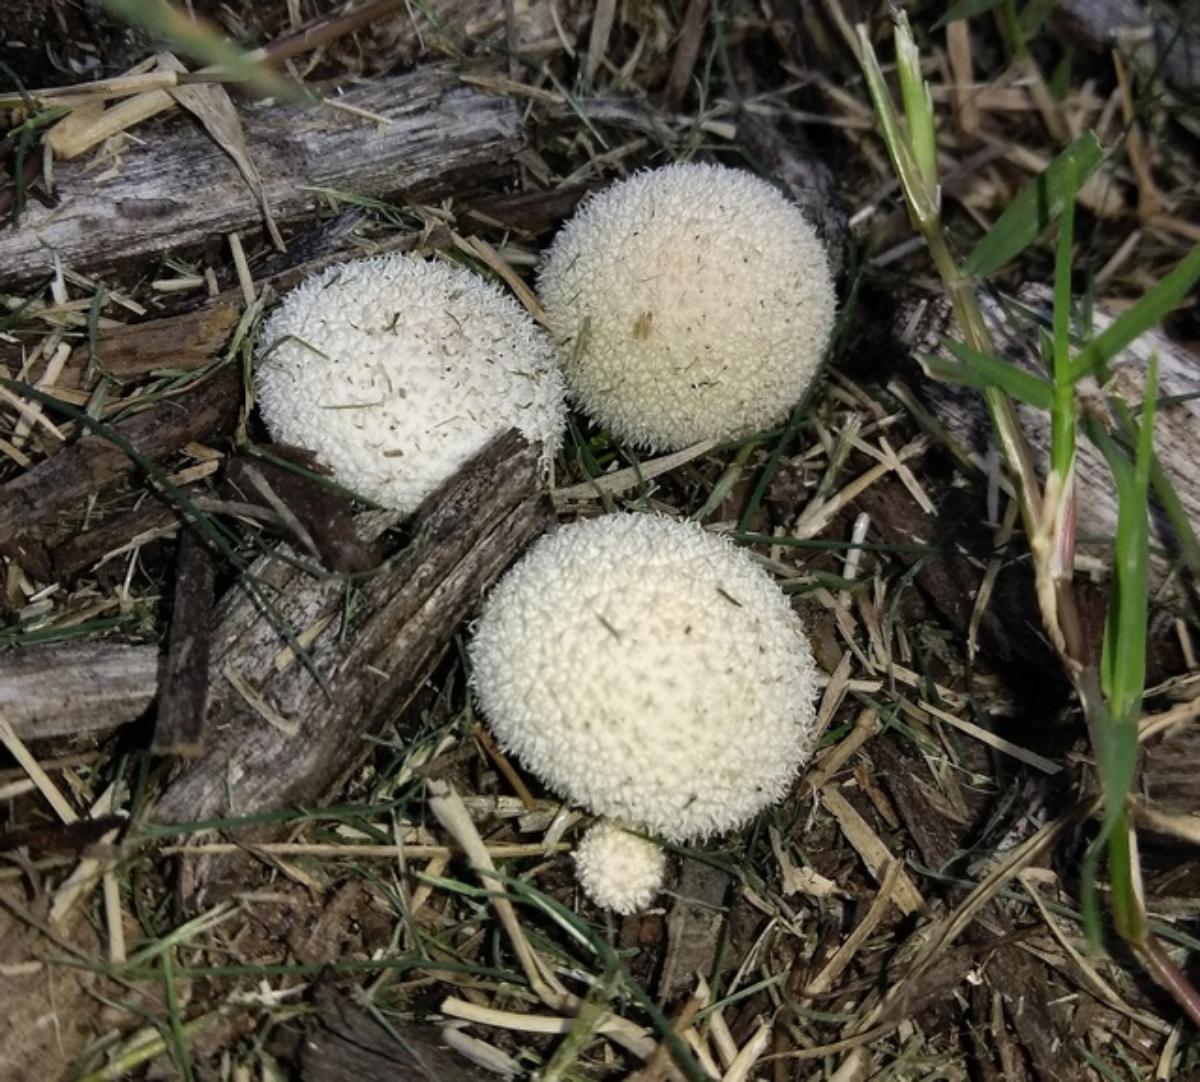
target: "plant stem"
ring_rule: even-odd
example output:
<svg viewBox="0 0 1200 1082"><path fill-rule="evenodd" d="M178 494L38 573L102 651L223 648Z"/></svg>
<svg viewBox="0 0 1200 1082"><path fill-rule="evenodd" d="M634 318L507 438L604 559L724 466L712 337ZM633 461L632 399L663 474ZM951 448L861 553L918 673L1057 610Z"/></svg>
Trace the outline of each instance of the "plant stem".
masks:
<svg viewBox="0 0 1200 1082"><path fill-rule="evenodd" d="M1090 651L1073 590L1075 521L1074 462L1077 413L1072 361L1068 351L1070 266L1074 183L1072 179L1056 265L1054 426L1051 471L1043 494L1030 448L1010 395L995 384L982 391L998 441L1013 482L1025 531L1031 548L1043 621L1078 695L1093 746L1101 750L1126 737L1117 727L1135 726L1144 679L1145 632L1123 636L1121 648L1140 655L1139 663L1117 666L1118 680L1104 659L1099 666ZM971 277L964 274L952 254L941 223L939 184L921 144L934 129L928 98L919 92L919 59L903 12L896 22L897 56L908 130L905 135L865 26L859 25L854 43L879 124L913 223L927 244L967 346L981 354L995 353ZM1148 931L1136 847L1127 810L1128 785L1123 778L1119 788L1107 785L1105 825L1115 928L1140 957L1147 971L1200 1027L1200 996ZM1154 465L1149 433L1143 430L1139 439L1135 484L1125 486L1145 494ZM1127 537L1121 570L1125 579L1145 581L1144 555ZM1153 418L1155 368L1152 364L1143 428L1148 430ZM1122 590L1126 609L1144 614L1144 596ZM1105 844L1103 831L1084 863L1086 877L1096 864L1095 849ZM1012 26L1016 26L1014 5L1006 4ZM1114 817L1114 801L1123 802Z"/></svg>
<svg viewBox="0 0 1200 1082"><path fill-rule="evenodd" d="M1200 996L1182 972L1172 962L1161 943L1153 936L1148 935L1139 946L1139 952L1147 969L1158 985L1168 992L1177 1004L1181 1006L1194 1026L1200 1029Z"/></svg>

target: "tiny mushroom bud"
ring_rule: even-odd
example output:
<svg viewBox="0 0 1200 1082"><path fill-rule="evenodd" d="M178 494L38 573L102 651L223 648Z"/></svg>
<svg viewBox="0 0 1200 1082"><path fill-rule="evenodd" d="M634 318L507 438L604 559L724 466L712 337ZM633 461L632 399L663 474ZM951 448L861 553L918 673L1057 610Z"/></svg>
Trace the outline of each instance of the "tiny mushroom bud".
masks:
<svg viewBox="0 0 1200 1082"><path fill-rule="evenodd" d="M470 647L474 686L481 710L501 743L552 790L588 811L674 842L697 840L735 828L786 793L812 746L817 687L815 664L802 626L783 591L745 552L693 523L644 514L612 514L570 525L540 540L497 586L485 604ZM622 911L642 902L653 876L644 850L607 831L588 841L580 859L581 881L594 900ZM600 865L610 857L621 862L620 869L604 872Z"/></svg>
<svg viewBox="0 0 1200 1082"><path fill-rule="evenodd" d="M802 212L765 181L747 172L692 162L639 173L588 198L555 238L540 274L539 291L551 326L559 339L569 391L585 412L620 438L653 450L676 449L707 438L722 439L747 435L785 419L813 382L831 337L835 314L835 293L825 249Z"/></svg>
<svg viewBox="0 0 1200 1082"><path fill-rule="evenodd" d="M574 855L578 876L584 891L596 904L622 915L629 915L645 908L662 888L666 865L665 853L660 846L625 830L608 820L601 819L589 828L576 848Z"/></svg>
<svg viewBox="0 0 1200 1082"><path fill-rule="evenodd" d="M556 454L565 424L564 388L549 340L514 299L465 268L442 262L397 255L364 259L329 268L311 277L286 297L264 326L257 370L257 398L265 421L275 440L311 449L343 485L389 508L408 513L491 439L512 427L542 446L545 464Z"/></svg>

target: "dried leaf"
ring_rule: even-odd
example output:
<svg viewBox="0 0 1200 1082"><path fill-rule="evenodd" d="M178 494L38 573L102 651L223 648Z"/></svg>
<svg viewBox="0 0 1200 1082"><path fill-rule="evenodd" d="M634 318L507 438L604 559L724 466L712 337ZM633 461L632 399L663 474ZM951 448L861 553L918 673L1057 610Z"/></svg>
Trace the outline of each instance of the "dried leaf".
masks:
<svg viewBox="0 0 1200 1082"><path fill-rule="evenodd" d="M217 144L229 155L254 193L262 210L265 226L273 244L280 251L285 250L285 245L272 215L261 177L249 153L240 119L225 86L215 83L192 83L174 87L169 92L172 97L199 120ZM186 68L172 53L164 52L158 56L160 69L184 73Z"/></svg>

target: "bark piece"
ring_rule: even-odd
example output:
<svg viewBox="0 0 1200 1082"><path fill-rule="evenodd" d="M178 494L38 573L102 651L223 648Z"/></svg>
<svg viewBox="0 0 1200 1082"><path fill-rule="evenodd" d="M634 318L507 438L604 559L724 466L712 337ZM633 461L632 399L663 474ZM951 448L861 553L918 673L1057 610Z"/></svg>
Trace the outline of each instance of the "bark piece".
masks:
<svg viewBox="0 0 1200 1082"><path fill-rule="evenodd" d="M305 540L315 547L313 554L330 570L347 573L368 571L379 563L379 556L374 547L362 541L358 536L352 511L352 501L343 493L302 474L262 458L242 455L231 459L225 477L238 493L239 498L271 510L283 507ZM309 471L326 473L310 451L274 443L269 450L277 457Z"/></svg>
<svg viewBox="0 0 1200 1082"><path fill-rule="evenodd" d="M89 847L105 841L105 835L124 827L129 820L121 816L108 815L78 820L68 823L52 821L37 826L23 827L0 833L0 852L23 849L34 859L49 855L70 854L80 858Z"/></svg>
<svg viewBox="0 0 1200 1082"><path fill-rule="evenodd" d="M73 349L54 386L60 388L73 389L92 386L103 371L122 381L134 379L162 369L189 371L200 368L214 356L227 339L241 316L240 305L230 302L217 302L177 316L100 329L97 334L96 347L97 366L92 379L85 379L92 352L86 343ZM0 361L15 369L21 364L20 348L0 344ZM45 361L39 361L28 373L27 382L36 383L44 373Z"/></svg>
<svg viewBox="0 0 1200 1082"><path fill-rule="evenodd" d="M513 101L464 87L449 68L431 67L350 89L336 100L387 119L386 125L324 104L302 108L250 107L242 115L247 144L261 170L266 200L279 222L307 215L326 198L312 189L339 189L374 198L435 198L462 183L474 185L503 173L523 144L519 112ZM70 268L95 272L260 225L262 209L229 156L193 125L181 125L128 153L121 173L101 183L79 162L62 163L55 171L60 204L53 211L29 205L17 230L0 233L0 281L9 290L48 275L56 253Z"/></svg>
<svg viewBox="0 0 1200 1082"><path fill-rule="evenodd" d="M192 529L184 531L180 539L173 612L167 653L159 696L159 706L152 749L157 754L193 757L203 751L205 710L207 701L209 673L208 669L217 564L214 556Z"/></svg>
<svg viewBox="0 0 1200 1082"><path fill-rule="evenodd" d="M1073 1057L1070 1025L1062 1007L1051 1008L1045 973L1015 945L1000 945L991 956L986 970L990 984L1001 993L1010 1023L1029 1057L1038 1077L1072 1082L1083 1077ZM873 743L872 754L878 776L883 778L897 809L928 866L939 869L948 865L960 851L964 840L943 816L928 814L928 798L920 779L924 776L928 785L935 784L921 761L903 751L893 739L884 738ZM995 900L984 907L965 935L971 943L987 945L1010 934L1013 929L1009 917ZM997 931L986 931L979 922L985 921ZM977 1024L986 1025L986 1019L977 1019Z"/></svg>
<svg viewBox="0 0 1200 1082"><path fill-rule="evenodd" d="M675 996L694 987L697 973L707 977L714 970L720 938L723 904L733 879L722 870L691 858L683 858L679 881L674 892L676 899L667 920L668 944L658 988L659 1001L663 1003L673 1000Z"/></svg>
<svg viewBox="0 0 1200 1082"><path fill-rule="evenodd" d="M528 239L542 238L557 229L561 222L571 215L588 191L587 186L579 184L565 184L553 189L511 193L489 196L476 201L464 212L467 216L488 224L495 223Z"/></svg>
<svg viewBox="0 0 1200 1082"><path fill-rule="evenodd" d="M477 1069L444 1045L433 1026L390 1019L391 1034L377 1020L342 997L323 990L317 997L317 1013L307 1024L304 1037L299 1043L299 1078L304 1082L494 1082L496 1075Z"/></svg>
<svg viewBox="0 0 1200 1082"><path fill-rule="evenodd" d="M1144 796L1149 806L1155 810L1173 816L1200 816L1200 796L1197 792L1196 779L1200 774L1200 731L1192 723L1143 745L1140 764L1140 781L1138 789Z"/></svg>
<svg viewBox="0 0 1200 1082"><path fill-rule="evenodd" d="M676 112L686 95L700 51L708 16L708 0L689 0L663 96L664 108L669 112Z"/></svg>
<svg viewBox="0 0 1200 1082"><path fill-rule="evenodd" d="M983 576L983 567L994 546L994 533L980 522L985 515L983 493L951 490L944 494L936 515L927 515L900 481L884 480L859 494L853 503L871 517L872 526L888 544L908 546L937 545L941 550L933 559L915 557L917 584L951 626L965 639ZM1066 690L1061 664L1043 635L1032 577L1025 565L1008 562L1001 570L979 626L979 646L993 665L1006 670L1016 665L1037 668L1039 677ZM1036 689L1040 701L1045 702L1046 686Z"/></svg>
<svg viewBox="0 0 1200 1082"><path fill-rule="evenodd" d="M1192 4L1189 15L1185 4L1183 19L1174 18L1160 3L1152 11L1136 0L1059 0L1051 8L1048 26L1062 41L1104 54L1124 39L1137 44L1138 49L1147 49L1147 71L1161 66L1161 75L1174 89L1186 95L1200 91L1200 39L1197 35L1196 8Z"/></svg>
<svg viewBox="0 0 1200 1082"><path fill-rule="evenodd" d="M65 736L108 729L124 723L144 712L152 702L158 686L159 653L156 646L96 642L28 647L0 655L0 713L23 741Z"/></svg>
<svg viewBox="0 0 1200 1082"><path fill-rule="evenodd" d="M0 488L0 542L52 521L58 514L76 509L86 497L135 472L138 467L118 446L101 436L89 433ZM114 426L148 460L159 460L193 441L217 439L233 429L240 401L240 374L230 368L204 382L201 386L161 403Z"/></svg>
<svg viewBox="0 0 1200 1082"><path fill-rule="evenodd" d="M51 556L55 580L69 580L90 569L110 553L122 548L141 535L152 535L155 531L178 528L179 516L174 507L163 499L149 499L131 510L114 515L108 520L84 532L74 534L52 549Z"/></svg>
<svg viewBox="0 0 1200 1082"><path fill-rule="evenodd" d="M300 663L286 661L278 634L242 591L234 591L222 606L210 664L210 695L207 724L218 736L202 757L189 764L161 798L152 816L159 823L180 823L233 813L240 815L319 802L370 753L366 737L399 717L437 664L451 635L476 604L484 590L552 519L552 510L538 483L536 451L512 432L480 453L418 511L410 543L384 570L359 582L360 598L347 626L342 626L344 583L338 580L316 580L279 559L263 559L251 570L280 613L299 633L319 628L309 650L331 693L327 696ZM201 898L215 866L202 860L189 872L195 878L185 893Z"/></svg>

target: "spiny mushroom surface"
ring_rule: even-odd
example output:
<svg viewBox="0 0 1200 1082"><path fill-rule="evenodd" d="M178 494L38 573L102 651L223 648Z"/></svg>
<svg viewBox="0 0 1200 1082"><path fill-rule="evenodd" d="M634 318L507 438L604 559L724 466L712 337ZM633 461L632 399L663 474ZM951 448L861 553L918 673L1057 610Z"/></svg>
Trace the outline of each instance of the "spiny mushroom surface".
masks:
<svg viewBox="0 0 1200 1082"><path fill-rule="evenodd" d="M781 421L804 395L816 375L830 338L835 316L835 294L825 248L801 212L765 181L745 171L691 162L639 173L588 198L556 236L539 275L539 293L560 345L569 391L585 412L622 439L653 450L677 449L707 438L723 439L747 435Z"/></svg>
<svg viewBox="0 0 1200 1082"><path fill-rule="evenodd" d="M543 447L546 463L557 452L565 422L564 390L551 343L514 299L462 266L404 256L383 256L331 267L308 279L285 298L264 326L256 378L259 408L274 439L313 450L341 484L387 507L408 513L490 440L512 427Z"/></svg>
<svg viewBox="0 0 1200 1082"><path fill-rule="evenodd" d="M501 744L554 791L572 803L672 841L697 839L735 828L785 794L811 747L817 672L801 623L780 588L747 554L695 524L644 514L613 514L573 524L541 539L496 587L484 607L470 649L477 701Z"/></svg>
<svg viewBox="0 0 1200 1082"><path fill-rule="evenodd" d="M666 868L666 857L662 848L653 842L631 833L607 820L600 820L587 830L573 854L580 883L587 895L599 905L623 915L632 914L647 907L662 887Z"/></svg>

